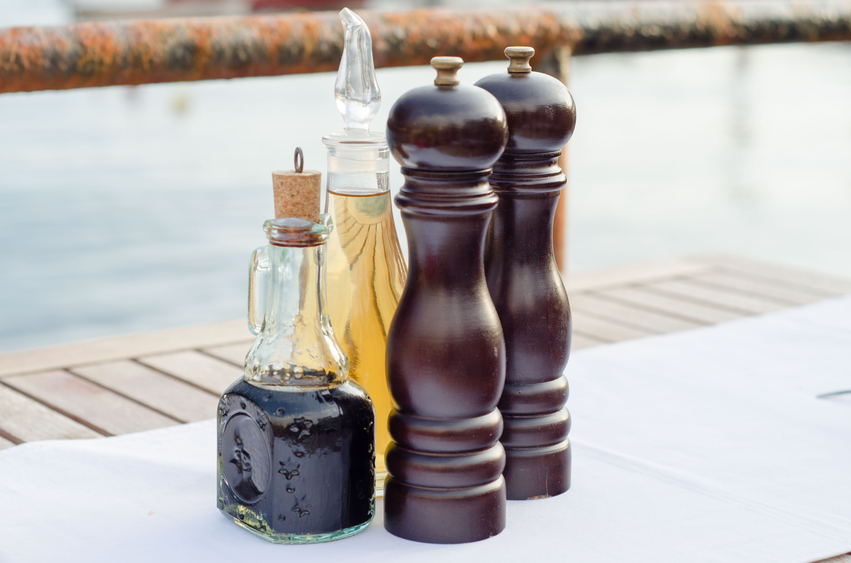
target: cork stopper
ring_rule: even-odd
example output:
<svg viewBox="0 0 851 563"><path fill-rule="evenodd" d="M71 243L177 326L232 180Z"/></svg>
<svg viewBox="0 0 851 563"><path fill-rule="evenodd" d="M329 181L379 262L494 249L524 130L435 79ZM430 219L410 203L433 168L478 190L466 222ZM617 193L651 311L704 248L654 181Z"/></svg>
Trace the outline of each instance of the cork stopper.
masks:
<svg viewBox="0 0 851 563"><path fill-rule="evenodd" d="M509 46L504 51L505 55L509 58L510 62L508 69L509 74L526 74L531 72L532 68L528 61L534 56L535 52L534 48L526 46Z"/></svg>
<svg viewBox="0 0 851 563"><path fill-rule="evenodd" d="M294 170L281 170L272 172L275 216L277 218L301 218L316 223L320 223L321 172L303 169L304 159L302 149L298 147L295 152Z"/></svg>
<svg viewBox="0 0 851 563"><path fill-rule="evenodd" d="M440 86L454 86L459 84L460 82L456 75L458 70L463 66L464 62L460 57L438 56L431 59L431 66L437 70L437 76L434 81L434 84Z"/></svg>

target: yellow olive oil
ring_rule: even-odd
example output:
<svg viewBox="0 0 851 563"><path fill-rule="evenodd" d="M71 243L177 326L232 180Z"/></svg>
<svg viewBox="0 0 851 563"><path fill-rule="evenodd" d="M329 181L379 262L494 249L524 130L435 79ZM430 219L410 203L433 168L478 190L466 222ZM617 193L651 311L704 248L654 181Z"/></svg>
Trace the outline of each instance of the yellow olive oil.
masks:
<svg viewBox="0 0 851 563"><path fill-rule="evenodd" d="M336 338L349 360L349 375L364 387L372 400L376 411L376 489L382 490L387 472L384 457L390 438L387 423L392 403L387 381L385 355L388 331L406 281L407 269L395 231L390 191L347 189L327 192L326 211L331 216L332 232L327 244L327 310Z"/></svg>

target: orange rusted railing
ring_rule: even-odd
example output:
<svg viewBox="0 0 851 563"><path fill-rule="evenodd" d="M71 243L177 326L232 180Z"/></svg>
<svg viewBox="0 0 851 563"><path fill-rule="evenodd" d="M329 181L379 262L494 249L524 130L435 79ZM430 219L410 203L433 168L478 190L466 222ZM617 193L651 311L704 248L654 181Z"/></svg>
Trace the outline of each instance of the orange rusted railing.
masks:
<svg viewBox="0 0 851 563"><path fill-rule="evenodd" d="M498 9L435 9L393 13L362 12L373 36L376 67L424 65L436 54L454 54L468 61L502 60L504 47L511 44L532 44L541 56L568 46L573 55L741 44L851 40L851 4L848 0L808 1L707 0L662 2L576 2ZM335 12L108 22L82 22L56 27L25 27L0 30L0 92L11 92L321 72L337 70L342 50L342 30Z"/></svg>

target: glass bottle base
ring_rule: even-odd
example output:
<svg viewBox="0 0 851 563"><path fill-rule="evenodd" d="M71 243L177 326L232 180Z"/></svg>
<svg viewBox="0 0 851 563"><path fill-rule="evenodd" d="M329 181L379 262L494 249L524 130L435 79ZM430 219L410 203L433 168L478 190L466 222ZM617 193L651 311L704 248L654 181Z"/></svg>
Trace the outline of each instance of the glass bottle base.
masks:
<svg viewBox="0 0 851 563"><path fill-rule="evenodd" d="M327 542L350 537L366 529L372 521L375 512L373 502L373 508L367 521L354 526L333 532L310 534L297 534L279 533L272 530L262 517L244 506L240 505L220 507L221 512L235 523L253 534L270 542L278 544L305 544Z"/></svg>

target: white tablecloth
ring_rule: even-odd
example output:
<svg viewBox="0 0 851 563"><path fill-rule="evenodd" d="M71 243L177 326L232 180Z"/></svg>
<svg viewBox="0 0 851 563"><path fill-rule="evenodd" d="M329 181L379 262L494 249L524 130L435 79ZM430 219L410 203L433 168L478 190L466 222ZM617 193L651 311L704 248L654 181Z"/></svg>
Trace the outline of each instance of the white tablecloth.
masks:
<svg viewBox="0 0 851 563"><path fill-rule="evenodd" d="M851 395L819 400L816 395L851 387L851 296L805 307L686 332L598 347L574 353L567 372L571 387L573 486L566 494L551 499L509 503L507 529L497 537L472 544L448 546L419 544L395 538L383 530L380 500L376 520L364 533L349 539L319 545L285 546L270 544L237 527L215 508L215 429L212 421L101 440L30 443L0 452L0 561L171 562L257 561L344 562L397 559L407 562L537 561L604 562L804 562L851 551Z"/></svg>

